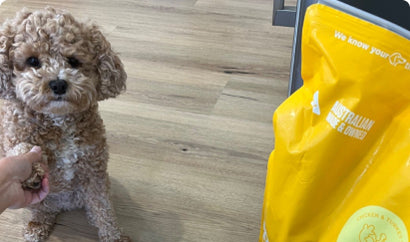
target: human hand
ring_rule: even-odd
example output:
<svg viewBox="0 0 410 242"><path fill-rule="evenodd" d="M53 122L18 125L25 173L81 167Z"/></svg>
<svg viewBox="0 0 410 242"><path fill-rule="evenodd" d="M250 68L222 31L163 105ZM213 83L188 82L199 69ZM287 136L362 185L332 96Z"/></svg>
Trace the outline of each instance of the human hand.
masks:
<svg viewBox="0 0 410 242"><path fill-rule="evenodd" d="M34 147L31 151L25 154L18 156L7 157L0 160L0 195L1 193L0 202L0 209L4 210L6 208L21 208L42 201L47 195L49 191L48 175L47 171L42 181L42 185L40 191L30 191L22 189L22 182L30 176L32 169L32 164L35 162L40 162L42 158L41 153L41 147Z"/></svg>

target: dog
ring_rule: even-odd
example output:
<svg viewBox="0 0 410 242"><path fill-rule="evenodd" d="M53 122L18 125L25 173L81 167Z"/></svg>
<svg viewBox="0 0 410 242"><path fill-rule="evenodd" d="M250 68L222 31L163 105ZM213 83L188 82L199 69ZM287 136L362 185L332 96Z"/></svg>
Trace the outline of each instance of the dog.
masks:
<svg viewBox="0 0 410 242"><path fill-rule="evenodd" d="M32 11L24 9L17 13L15 18L6 20L0 29L0 97L5 100L1 113L0 136L0 147L7 156L23 154L29 151L35 144L43 149L43 162L48 166L49 172L50 193L41 203L28 207L33 216L24 229L24 237L26 241L43 241L50 235L57 216L60 212L81 208L85 209L89 222L98 228L99 241L131 241L129 237L123 235L117 225L112 203L109 198L109 177L107 171L108 151L103 122L98 111L98 101L115 97L125 90L127 76L118 55L114 53L109 43L95 24L78 22L67 12L48 7L42 10Z"/></svg>

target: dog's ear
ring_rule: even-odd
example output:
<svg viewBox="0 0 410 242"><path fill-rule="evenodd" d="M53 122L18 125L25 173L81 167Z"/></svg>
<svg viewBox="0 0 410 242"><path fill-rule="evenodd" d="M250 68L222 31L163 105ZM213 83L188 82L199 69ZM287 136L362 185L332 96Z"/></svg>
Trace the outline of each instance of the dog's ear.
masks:
<svg viewBox="0 0 410 242"><path fill-rule="evenodd" d="M119 94L126 89L126 82L127 76L122 63L118 56L112 49L110 44L103 35L96 25L90 25L88 34L90 35L93 50L97 52L97 57L96 57L98 73L100 77L100 82L97 88L98 96L98 100L103 100L108 98L115 97Z"/></svg>
<svg viewBox="0 0 410 242"><path fill-rule="evenodd" d="M12 74L12 63L10 63L9 56L9 51L11 44L11 39L7 34L8 31L6 27L6 29L0 29L0 97L4 99L13 99L15 96L15 91L14 85L13 85L11 80Z"/></svg>
<svg viewBox="0 0 410 242"><path fill-rule="evenodd" d="M25 8L18 12L15 18L6 20L0 27L0 98L7 99L14 99L16 96L15 91L15 87L11 80L13 73L13 65L12 61L10 57L10 48L11 48L17 31L17 27L21 24L23 20L27 18L31 13L28 9Z"/></svg>

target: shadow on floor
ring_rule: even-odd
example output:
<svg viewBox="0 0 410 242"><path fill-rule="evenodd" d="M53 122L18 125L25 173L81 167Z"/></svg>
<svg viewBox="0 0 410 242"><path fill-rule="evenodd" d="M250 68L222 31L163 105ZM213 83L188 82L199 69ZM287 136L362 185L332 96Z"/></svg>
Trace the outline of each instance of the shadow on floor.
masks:
<svg viewBox="0 0 410 242"><path fill-rule="evenodd" d="M155 211L144 208L138 204L139 196L143 196L144 192L138 190L142 186L126 186L137 189L131 192L134 194L130 197L129 191L120 182L120 181L111 177L111 194L118 220L118 223L122 229L123 233L131 237L134 241L143 242L177 242L182 240L183 228L179 215L175 213L170 212L165 208L160 211Z"/></svg>

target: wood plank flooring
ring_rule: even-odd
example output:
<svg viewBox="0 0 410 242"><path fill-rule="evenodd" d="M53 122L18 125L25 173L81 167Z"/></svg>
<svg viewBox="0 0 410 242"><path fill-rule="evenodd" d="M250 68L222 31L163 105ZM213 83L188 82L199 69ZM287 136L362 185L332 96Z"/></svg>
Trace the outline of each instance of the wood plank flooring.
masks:
<svg viewBox="0 0 410 242"><path fill-rule="evenodd" d="M110 147L109 171L112 182L112 195L120 227L136 241L151 242L200 242L204 241L221 242L250 242L258 240L267 161L274 143L271 119L274 110L286 97L288 82L293 29L271 26L272 0L122 0L116 1L98 0L6 0L0 7L0 21L12 16L21 8L37 9L47 6L68 10L79 19L91 19L99 25L123 60L128 76L127 92L118 98L102 102L100 108L107 130L107 136ZM97 241L96 229L88 225L82 210L62 214L49 241ZM28 217L25 209L7 211L0 215L0 241L22 241L21 233L24 219Z"/></svg>

